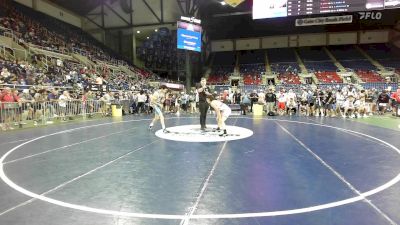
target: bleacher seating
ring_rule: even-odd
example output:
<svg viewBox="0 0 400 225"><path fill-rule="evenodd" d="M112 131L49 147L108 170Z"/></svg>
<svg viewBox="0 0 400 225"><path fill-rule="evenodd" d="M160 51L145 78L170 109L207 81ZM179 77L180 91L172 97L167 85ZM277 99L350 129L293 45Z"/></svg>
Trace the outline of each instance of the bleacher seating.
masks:
<svg viewBox="0 0 400 225"><path fill-rule="evenodd" d="M239 66L239 71L243 78L244 85L261 84L261 74L265 72L266 71L265 64L265 53L266 52L258 50L260 51L242 51L239 58L240 65Z"/></svg>
<svg viewBox="0 0 400 225"><path fill-rule="evenodd" d="M278 75L278 80L283 84L297 84L297 85L301 84L300 78L297 74L289 73L283 73Z"/></svg>
<svg viewBox="0 0 400 225"><path fill-rule="evenodd" d="M356 73L360 78L363 82L372 83L381 82L385 82L385 80L378 74L374 72L368 71L357 71Z"/></svg>
<svg viewBox="0 0 400 225"><path fill-rule="evenodd" d="M378 61L381 65L388 69L399 69L400 67L400 55L398 52L398 50L385 44L370 44L366 45L361 45L360 47L370 56L374 59Z"/></svg>
<svg viewBox="0 0 400 225"><path fill-rule="evenodd" d="M300 72L300 68L297 62L296 56L294 50L289 48L284 48L280 49L271 49L267 50L268 59L271 67L272 72L279 74L284 73L294 73L296 74Z"/></svg>
<svg viewBox="0 0 400 225"><path fill-rule="evenodd" d="M330 51L341 64L347 69L351 71L359 71L357 70L366 71L374 71L378 69L367 59L353 46L351 45L345 45L343 46L330 46L329 49Z"/></svg>
<svg viewBox="0 0 400 225"><path fill-rule="evenodd" d="M311 47L307 48L305 47L303 48L299 48L298 51L300 57L304 63L304 64L306 68L309 72L325 72L327 71L332 72L337 71L338 68L335 65L330 58L322 48L323 47Z"/></svg>
<svg viewBox="0 0 400 225"><path fill-rule="evenodd" d="M361 47L367 54L373 58L378 60L393 59L399 59L400 57L400 55L395 53L395 51L391 48L385 44L369 44L367 45L360 45L360 49Z"/></svg>
<svg viewBox="0 0 400 225"><path fill-rule="evenodd" d="M348 60L340 61L341 64L346 68L353 71L376 71L377 69L369 60L363 59L365 60Z"/></svg>
<svg viewBox="0 0 400 225"><path fill-rule="evenodd" d="M280 49L271 49L267 50L267 53L269 61L271 64L274 63L282 63L293 62L297 62L296 56L294 50L290 48L282 48Z"/></svg>
<svg viewBox="0 0 400 225"><path fill-rule="evenodd" d="M236 63L236 58L234 53L232 52L216 52L214 58L214 62L212 67L211 72L208 78L208 82L211 84L226 84L229 80L229 76L234 72L234 68Z"/></svg>
<svg viewBox="0 0 400 225"><path fill-rule="evenodd" d="M306 68L309 72L336 72L338 69L336 65L331 61L315 61L313 62L304 62L304 64Z"/></svg>
<svg viewBox="0 0 400 225"><path fill-rule="evenodd" d="M331 61L331 59L329 57L322 48L323 47L312 47L308 48L299 48L298 51L299 55L304 62L308 62L325 61Z"/></svg>
<svg viewBox="0 0 400 225"><path fill-rule="evenodd" d="M259 64L240 64L239 67L239 72L244 75L259 75L264 72L266 71L265 66L265 64L261 64L261 63Z"/></svg>
<svg viewBox="0 0 400 225"><path fill-rule="evenodd" d="M14 2L12 6L16 9L9 12L8 18L12 18L11 21L15 21L15 25L11 22L8 28L13 29L19 37L23 38L27 42L48 48L50 50L76 52L74 51L85 52L87 56L93 59L97 59L110 62L116 62L119 60L126 60L126 58L116 53L84 31L74 26L61 21L25 6Z"/></svg>
<svg viewBox="0 0 400 225"><path fill-rule="evenodd" d="M10 81L14 84L19 85L23 85L27 84L32 85L63 86L67 87L80 86L84 88L90 83L95 83L96 78L100 78L113 90L132 90L146 86L146 78L154 78L154 74L146 69L141 69L131 64L129 60L113 51L79 28L78 28L15 2L10 1L7 6L7 10L1 10L0 25L6 28L12 30L14 37L18 38L19 44L27 49L31 56L30 63L26 62L20 62L20 65L14 66L6 62L1 66L11 69L14 67L18 68ZM88 68L78 62L71 61L73 53L80 54L87 57L95 66ZM53 55L57 53L69 56L62 59L64 65L60 66L56 65L56 59ZM37 54L29 50L33 46L37 49L44 49L49 53L44 64L45 53ZM124 65L124 69L118 69L118 65ZM133 74L139 75L138 79L130 75ZM19 77L16 80L14 76Z"/></svg>
<svg viewBox="0 0 400 225"><path fill-rule="evenodd" d="M261 84L261 76L259 75L246 75L243 77L243 81L245 85L257 85Z"/></svg>
<svg viewBox="0 0 400 225"><path fill-rule="evenodd" d="M216 54L215 52L214 65L226 65L235 66L236 64L236 57L234 53L232 52L217 52Z"/></svg>
<svg viewBox="0 0 400 225"><path fill-rule="evenodd" d="M239 63L242 64L265 64L265 51L259 50L255 50L257 51L241 51L239 55Z"/></svg>
<svg viewBox="0 0 400 225"><path fill-rule="evenodd" d="M299 64L297 62L293 62L285 63L287 62L283 62L281 63L276 63L270 64L272 72L276 73L277 74L288 73L292 73L296 74L300 72L301 71L300 68Z"/></svg>
<svg viewBox="0 0 400 225"><path fill-rule="evenodd" d="M398 59L383 59L379 60L379 63L387 69L392 69L396 70L400 69L400 58Z"/></svg>
<svg viewBox="0 0 400 225"><path fill-rule="evenodd" d="M220 85L227 84L229 81L229 76L227 75L209 75L208 79L207 80L208 83L211 84L216 85L216 84Z"/></svg>
<svg viewBox="0 0 400 225"><path fill-rule="evenodd" d="M316 72L315 74L320 83L325 83L329 84L338 83L343 83L343 81L339 75L335 72Z"/></svg>
<svg viewBox="0 0 400 225"><path fill-rule="evenodd" d="M239 67L240 74L244 77L243 78L244 84L248 85L253 84L261 84L261 74L265 72L265 64L261 63L259 64L241 64Z"/></svg>
<svg viewBox="0 0 400 225"><path fill-rule="evenodd" d="M341 61L346 60L365 60L365 58L354 46L350 45L344 45L342 46L330 46L328 47L329 51L333 54L336 59L341 62Z"/></svg>

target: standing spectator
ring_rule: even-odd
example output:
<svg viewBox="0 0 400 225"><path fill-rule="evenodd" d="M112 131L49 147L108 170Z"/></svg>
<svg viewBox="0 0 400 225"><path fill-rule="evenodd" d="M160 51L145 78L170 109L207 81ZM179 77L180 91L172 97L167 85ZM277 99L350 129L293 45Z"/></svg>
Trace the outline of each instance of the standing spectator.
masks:
<svg viewBox="0 0 400 225"><path fill-rule="evenodd" d="M275 110L276 102L276 96L273 92L273 89L271 88L269 88L267 93L265 95L266 106L266 110L267 114L271 113L272 111L272 114Z"/></svg>
<svg viewBox="0 0 400 225"><path fill-rule="evenodd" d="M19 97L13 94L10 88L6 87L0 95L0 103L1 113L2 115L0 123L0 125L3 121L4 123L1 127L2 130L10 130L14 129L10 124L12 119L15 114L18 107L18 105Z"/></svg>
<svg viewBox="0 0 400 225"><path fill-rule="evenodd" d="M277 96L278 102L278 111L279 115L283 115L286 109L287 95L288 94L286 94L284 89L281 89Z"/></svg>
<svg viewBox="0 0 400 225"><path fill-rule="evenodd" d="M113 100L112 93L109 91L105 93L100 99L100 100L102 103L102 115L104 116L108 116L111 109L111 101Z"/></svg>
<svg viewBox="0 0 400 225"><path fill-rule="evenodd" d="M72 100L71 99L68 91L63 91L63 93L64 94L60 95L58 103L60 107L60 115L62 119L62 121L66 121L66 117L68 113L67 109L68 101Z"/></svg>
<svg viewBox="0 0 400 225"><path fill-rule="evenodd" d="M314 104L315 110L315 116L321 115L319 116L324 116L324 110L325 102L324 93L320 88L316 88L318 89L314 92L315 102L315 106Z"/></svg>
<svg viewBox="0 0 400 225"><path fill-rule="evenodd" d="M246 115L248 108L251 105L251 101L249 96L246 92L242 97L241 104L242 115Z"/></svg>
<svg viewBox="0 0 400 225"><path fill-rule="evenodd" d="M182 92L181 95L181 101L180 99L181 103L182 109L184 112L188 112L187 111L189 100L189 96L186 92Z"/></svg>
<svg viewBox="0 0 400 225"><path fill-rule="evenodd" d="M23 111L27 110L28 112L26 120L32 120L34 117L34 111L32 105L33 99L32 95L29 94L29 89L24 89L22 93L21 93L19 97L20 97L22 104L22 109Z"/></svg>
<svg viewBox="0 0 400 225"><path fill-rule="evenodd" d="M137 101L137 110L138 114L142 113L144 112L144 108L147 97L145 94L146 93L142 90L141 90L138 96Z"/></svg>
<svg viewBox="0 0 400 225"><path fill-rule="evenodd" d="M190 108L190 112L191 114L196 113L197 109L196 104L196 94L192 92L191 93L189 97Z"/></svg>
<svg viewBox="0 0 400 225"><path fill-rule="evenodd" d="M345 96L343 94L342 90L339 89L336 93L335 97L336 101L336 115L339 116L339 115L343 117L345 117L345 116L342 112L342 108L344 111Z"/></svg>
<svg viewBox="0 0 400 225"><path fill-rule="evenodd" d="M59 97L58 94L58 90L56 89L52 89L48 95L47 99L49 102L48 107L50 115L56 117L58 116L55 109L57 108L56 103Z"/></svg>
<svg viewBox="0 0 400 225"><path fill-rule="evenodd" d="M307 99L308 93L306 88L303 88L302 91L300 98L300 106L299 113L302 115L306 115L307 117L309 113L307 105L308 105L308 103Z"/></svg>
<svg viewBox="0 0 400 225"><path fill-rule="evenodd" d="M241 104L241 100L242 96L240 92L241 91L235 91L234 95L233 96L234 104L238 104L239 105Z"/></svg>
<svg viewBox="0 0 400 225"><path fill-rule="evenodd" d="M328 116L333 117L334 115L334 106L336 102L335 101L335 96L331 88L328 90L325 100L326 98L326 103L325 108L326 110L325 115Z"/></svg>
<svg viewBox="0 0 400 225"><path fill-rule="evenodd" d="M391 97L392 101L392 108L393 116L399 116L398 111L399 111L398 108L400 104L400 89L397 89L397 92L392 93Z"/></svg>
<svg viewBox="0 0 400 225"><path fill-rule="evenodd" d="M250 112L253 112L253 104L258 102L258 95L256 90L254 90L250 95L251 104L250 108Z"/></svg>

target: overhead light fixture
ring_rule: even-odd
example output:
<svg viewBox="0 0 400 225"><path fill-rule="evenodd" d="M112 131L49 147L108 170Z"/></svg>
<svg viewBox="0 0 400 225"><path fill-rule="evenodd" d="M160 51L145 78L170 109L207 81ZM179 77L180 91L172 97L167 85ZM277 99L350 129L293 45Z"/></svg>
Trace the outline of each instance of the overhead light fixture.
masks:
<svg viewBox="0 0 400 225"><path fill-rule="evenodd" d="M224 3L229 5L232 7L236 7L241 4L241 3L245 1L246 0L224 0Z"/></svg>
<svg viewBox="0 0 400 225"><path fill-rule="evenodd" d="M158 32L158 29L153 30L156 32Z"/></svg>
<svg viewBox="0 0 400 225"><path fill-rule="evenodd" d="M149 39L149 37L146 37L146 39Z"/></svg>
<svg viewBox="0 0 400 225"><path fill-rule="evenodd" d="M139 35L141 33L139 29L137 32Z"/></svg>
<svg viewBox="0 0 400 225"><path fill-rule="evenodd" d="M226 3L227 2L223 1L219 3L221 3L221 5L226 5Z"/></svg>

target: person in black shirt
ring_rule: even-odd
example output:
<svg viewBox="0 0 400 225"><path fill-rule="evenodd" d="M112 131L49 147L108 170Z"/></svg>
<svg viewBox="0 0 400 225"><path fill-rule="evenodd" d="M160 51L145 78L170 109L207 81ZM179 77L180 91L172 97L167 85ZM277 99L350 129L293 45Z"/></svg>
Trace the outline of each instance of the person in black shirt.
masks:
<svg viewBox="0 0 400 225"><path fill-rule="evenodd" d="M197 84L196 87L199 97L199 104L200 118L200 122L201 130L204 131L205 131L206 125L206 117L209 106L206 100L208 95L209 96L211 95L210 92L209 88L206 85L206 78L201 78L200 84Z"/></svg>
<svg viewBox="0 0 400 225"><path fill-rule="evenodd" d="M234 104L239 104L240 105L241 104L241 100L242 96L240 92L236 91L235 92L233 96L234 102Z"/></svg>
<svg viewBox="0 0 400 225"><path fill-rule="evenodd" d="M324 109L325 101L324 92L319 89L321 88L316 88L318 89L314 92L315 102L314 106L315 110L315 116L321 115L319 116L324 116Z"/></svg>
<svg viewBox="0 0 400 225"><path fill-rule="evenodd" d="M333 117L334 115L334 104L336 103L335 100L335 94L334 94L332 89L330 88L329 88L326 95L325 96L325 114L328 118L328 116Z"/></svg>
<svg viewBox="0 0 400 225"><path fill-rule="evenodd" d="M252 112L253 104L258 102L258 97L259 97L256 90L254 90L250 95L251 103L251 107L250 112Z"/></svg>
<svg viewBox="0 0 400 225"><path fill-rule="evenodd" d="M382 115L386 112L386 109L389 105L390 96L388 95L386 90L383 90L381 94L379 95L377 100L378 112L381 116Z"/></svg>
<svg viewBox="0 0 400 225"><path fill-rule="evenodd" d="M274 110L276 105L276 97L275 93L274 93L272 88L269 88L268 92L265 95L266 109L267 113L268 113L276 111Z"/></svg>

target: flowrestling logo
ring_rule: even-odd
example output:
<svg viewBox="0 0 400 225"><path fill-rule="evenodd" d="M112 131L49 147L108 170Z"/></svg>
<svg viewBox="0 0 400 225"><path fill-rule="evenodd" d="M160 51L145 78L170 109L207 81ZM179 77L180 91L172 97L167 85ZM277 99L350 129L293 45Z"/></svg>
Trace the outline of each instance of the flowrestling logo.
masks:
<svg viewBox="0 0 400 225"><path fill-rule="evenodd" d="M369 12L359 12L360 17L358 18L361 20L380 20L382 17L382 13L380 12L373 12L367 11Z"/></svg>

